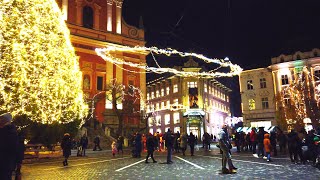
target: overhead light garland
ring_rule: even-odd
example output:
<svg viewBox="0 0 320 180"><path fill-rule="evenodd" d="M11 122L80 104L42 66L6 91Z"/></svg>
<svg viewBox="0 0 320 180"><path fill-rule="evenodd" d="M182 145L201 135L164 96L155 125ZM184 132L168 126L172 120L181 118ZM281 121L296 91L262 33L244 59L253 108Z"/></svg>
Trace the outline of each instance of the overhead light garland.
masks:
<svg viewBox="0 0 320 180"><path fill-rule="evenodd" d="M214 59L203 56L205 55L185 52L181 52L170 48L166 49L159 49L156 47L143 47L139 46L133 47L123 46L125 47L118 47L112 46L105 48L96 48L95 50L97 54L105 60L110 62L116 65L128 65L128 66L145 70L146 73L151 72L160 74L165 73L172 73L178 76L191 77L213 78L222 77L230 77L235 76L240 74L243 69L239 65L233 64L227 59L226 60L220 59ZM226 73L222 72L211 71L207 72L190 72L180 71L173 68L164 68L160 67L157 62L158 67L149 67L143 63L136 63L125 61L124 59L115 57L111 53L116 51L127 52L143 53L147 51L157 54L162 54L168 56L174 55L178 55L182 57L192 56L202 60L207 63L213 63L217 64L221 67L226 67L230 68L230 72ZM138 73L142 73L139 70ZM214 70L218 70L218 68Z"/></svg>
<svg viewBox="0 0 320 180"><path fill-rule="evenodd" d="M68 123L78 119L84 119L88 112L88 106L85 104L81 85L82 79L82 75L79 66L77 57L70 41L69 31L64 21L60 10L55 0L6 0L0 2L0 46L1 50L0 59L0 110L10 112L14 115L26 115L33 121L45 124L50 124L54 122L63 123Z"/></svg>

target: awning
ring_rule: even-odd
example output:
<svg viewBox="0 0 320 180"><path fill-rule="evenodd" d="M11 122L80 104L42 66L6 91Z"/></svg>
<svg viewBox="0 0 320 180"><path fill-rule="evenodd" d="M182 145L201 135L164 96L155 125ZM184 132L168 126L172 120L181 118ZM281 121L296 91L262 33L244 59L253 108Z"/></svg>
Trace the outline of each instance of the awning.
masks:
<svg viewBox="0 0 320 180"><path fill-rule="evenodd" d="M189 109L191 110L187 110L183 115L183 117L194 116L199 116L204 117L205 116L205 112L203 110L199 109Z"/></svg>

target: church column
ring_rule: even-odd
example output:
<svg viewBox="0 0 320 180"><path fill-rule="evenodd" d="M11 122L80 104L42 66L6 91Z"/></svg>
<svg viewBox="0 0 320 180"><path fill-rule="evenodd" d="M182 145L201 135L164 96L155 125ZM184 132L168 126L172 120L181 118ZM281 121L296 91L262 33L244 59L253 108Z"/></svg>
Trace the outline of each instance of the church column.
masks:
<svg viewBox="0 0 320 180"><path fill-rule="evenodd" d="M62 0L62 6L61 10L62 8L63 20L65 20L66 21L68 17L68 0Z"/></svg>
<svg viewBox="0 0 320 180"><path fill-rule="evenodd" d="M76 24L82 26L82 6L83 0L76 0Z"/></svg>
<svg viewBox="0 0 320 180"><path fill-rule="evenodd" d="M112 31L112 8L113 0L107 0L107 31L111 31L110 32Z"/></svg>
<svg viewBox="0 0 320 180"><path fill-rule="evenodd" d="M99 30L100 26L100 13L101 7L99 5L95 4L94 5L95 12L94 17L94 22L95 20L94 25L94 29Z"/></svg>
<svg viewBox="0 0 320 180"><path fill-rule="evenodd" d="M115 0L116 6L116 33L121 34L122 30L121 31L122 26L121 28L122 13L122 6L123 0L117 0L116 2Z"/></svg>

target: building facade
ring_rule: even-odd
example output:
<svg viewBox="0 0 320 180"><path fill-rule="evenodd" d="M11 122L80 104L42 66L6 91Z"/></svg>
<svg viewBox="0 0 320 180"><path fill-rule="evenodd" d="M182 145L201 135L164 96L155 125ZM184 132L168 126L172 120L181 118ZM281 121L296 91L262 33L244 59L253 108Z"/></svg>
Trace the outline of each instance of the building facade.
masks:
<svg viewBox="0 0 320 180"><path fill-rule="evenodd" d="M244 122L246 126L258 127L261 126L265 127L277 125L281 122L280 119L285 119L288 129L294 128L294 125L300 122L304 124L309 129L312 123L313 126L317 120L319 106L320 80L320 53L319 49L314 49L309 52L297 52L292 55L282 55L272 58L272 64L266 68L261 68L243 71L239 76L240 90L242 102L242 107Z"/></svg>
<svg viewBox="0 0 320 180"><path fill-rule="evenodd" d="M240 91L242 103L241 104L242 109L244 126L249 127L270 127L276 125L275 102L275 97L274 90L272 73L270 68L260 68L256 69L241 71L243 72L239 75Z"/></svg>
<svg viewBox="0 0 320 180"><path fill-rule="evenodd" d="M149 129L149 133L165 133L169 127L173 132L192 133L201 138L204 132L211 134L217 135L223 123L225 123L226 118L230 116L230 110L229 93L232 91L216 80L214 79L206 79L195 77L183 77L172 75L172 76L160 78L156 80L147 83L147 111L150 115L148 119ZM184 65L183 67L178 67L177 69L188 72L199 72L201 69L195 61L191 57Z"/></svg>
<svg viewBox="0 0 320 180"><path fill-rule="evenodd" d="M115 107L107 107L106 102L105 93L107 84L115 80L119 83L128 87L129 84L140 89L143 95L146 93L146 78L145 73L141 73L143 70L125 66L117 66L104 60L95 53L95 48L103 48L111 46L121 47L126 46L145 46L144 35L144 30L126 24L122 17L122 6L123 0L56 0L62 12L71 34L71 41L79 58L80 68L83 74L83 90L89 102L94 100L94 105L91 107L94 111L94 118L106 125L115 128L117 127L118 121L112 110ZM124 115L123 120L126 126L134 128L138 128L145 125L141 122L139 112L141 101L136 101L134 105L137 113L129 115ZM114 56L124 59L126 61L137 63L146 63L146 54L130 52L114 52Z"/></svg>

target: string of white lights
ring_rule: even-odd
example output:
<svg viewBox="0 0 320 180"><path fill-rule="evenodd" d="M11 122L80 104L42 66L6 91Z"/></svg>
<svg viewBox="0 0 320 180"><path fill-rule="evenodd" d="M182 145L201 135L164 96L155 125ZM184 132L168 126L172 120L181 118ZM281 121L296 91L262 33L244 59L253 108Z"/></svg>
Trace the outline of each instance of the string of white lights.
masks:
<svg viewBox="0 0 320 180"><path fill-rule="evenodd" d="M230 77L238 75L242 72L242 68L239 65L233 64L228 60L208 58L201 54L182 52L172 49L159 49L156 47L143 47L139 46L131 47L126 46L122 47L116 47L113 46L105 48L96 48L95 50L97 54L105 60L118 65L127 65L136 68L143 69L147 72L152 72L160 74L165 73L172 73L178 76L191 77L195 77L193 76L206 78L223 77ZM180 71L176 69L172 68L161 68L158 64L158 67L149 67L144 64L140 63L136 63L125 61L124 59L115 57L110 53L116 51L126 52L143 53L148 51L152 53L159 54L163 54L167 56L176 55L183 57L190 56L195 57L207 63L214 63L219 65L222 67L229 67L231 71L227 73L223 72L215 72L211 71L207 72L190 72Z"/></svg>

